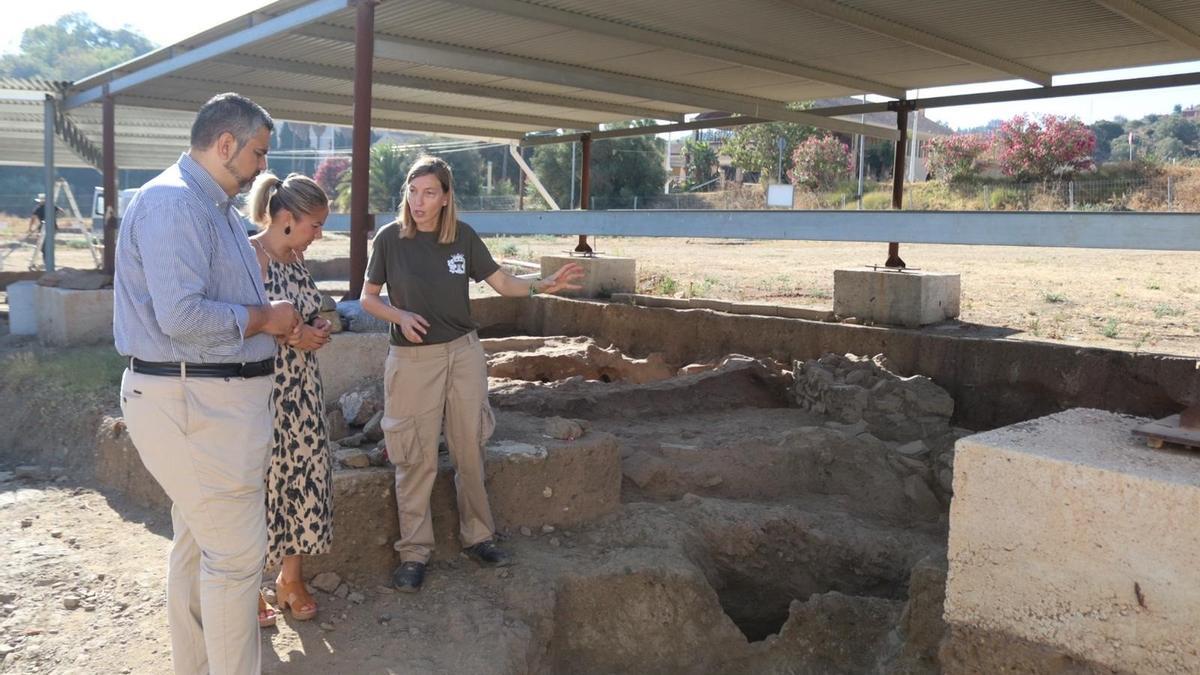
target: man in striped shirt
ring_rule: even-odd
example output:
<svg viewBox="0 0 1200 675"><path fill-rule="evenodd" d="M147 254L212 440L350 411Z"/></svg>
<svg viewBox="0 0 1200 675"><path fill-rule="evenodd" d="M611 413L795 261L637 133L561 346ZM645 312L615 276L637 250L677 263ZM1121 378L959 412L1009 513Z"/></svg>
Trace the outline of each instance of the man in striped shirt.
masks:
<svg viewBox="0 0 1200 675"><path fill-rule="evenodd" d="M269 404L277 336L289 336L300 320L290 303L268 301L259 266L233 201L265 167L273 121L264 109L239 94L221 94L201 107L191 131L191 148L173 165L141 188L126 210L120 228L116 254L114 334L117 351L130 359L121 386L121 402L127 428L145 466L171 499L174 540L168 563L167 606L175 673L247 674L262 671L256 610L259 584L266 548L264 483L273 430Z"/></svg>

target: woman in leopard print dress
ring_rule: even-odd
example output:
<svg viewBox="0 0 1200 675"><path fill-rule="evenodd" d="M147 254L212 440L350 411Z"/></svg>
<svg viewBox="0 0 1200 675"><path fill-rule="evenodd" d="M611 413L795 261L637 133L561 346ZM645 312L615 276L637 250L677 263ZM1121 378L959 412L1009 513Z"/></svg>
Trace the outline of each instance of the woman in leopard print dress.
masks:
<svg viewBox="0 0 1200 675"><path fill-rule="evenodd" d="M268 172L256 179L249 201L249 213L263 231L251 238L264 274L264 280L270 299L292 302L304 321L290 338L279 345L275 361L275 379L272 397L274 417L274 446L267 478L268 567L281 566L275 587L280 609L290 608L294 619L307 620L316 615L316 603L306 589L302 575L302 556L327 552L331 546L332 464L323 408L323 392L315 351L327 343L330 335L330 322L318 316L322 298L303 262L302 252L320 235L329 212L327 195L312 179L293 173L282 181ZM260 604L260 624L270 625L274 619L272 611Z"/></svg>

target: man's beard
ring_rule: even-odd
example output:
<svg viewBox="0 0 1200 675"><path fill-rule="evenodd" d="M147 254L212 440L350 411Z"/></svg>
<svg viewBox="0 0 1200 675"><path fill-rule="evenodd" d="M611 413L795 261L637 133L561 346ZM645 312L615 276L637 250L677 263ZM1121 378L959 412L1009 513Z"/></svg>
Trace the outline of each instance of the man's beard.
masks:
<svg viewBox="0 0 1200 675"><path fill-rule="evenodd" d="M258 174L258 170L248 176L239 173L234 164L236 157L224 163L224 167L237 182L239 193L246 192L252 184Z"/></svg>

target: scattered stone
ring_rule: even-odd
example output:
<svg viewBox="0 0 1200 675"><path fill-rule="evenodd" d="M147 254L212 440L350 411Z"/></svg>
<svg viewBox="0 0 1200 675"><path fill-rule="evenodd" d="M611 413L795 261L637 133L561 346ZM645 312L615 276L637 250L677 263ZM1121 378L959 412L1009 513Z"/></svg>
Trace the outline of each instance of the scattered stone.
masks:
<svg viewBox="0 0 1200 675"><path fill-rule="evenodd" d="M367 452L367 455L371 466L386 466L389 462L386 446L382 443Z"/></svg>
<svg viewBox="0 0 1200 675"><path fill-rule="evenodd" d="M909 475L904 480L904 493L912 503L916 512L928 515L933 515L941 512L941 505L937 498L922 478L916 475Z"/></svg>
<svg viewBox="0 0 1200 675"><path fill-rule="evenodd" d="M382 409L382 394L381 385L371 385L347 392L340 397L339 402L345 421L351 426L365 426L376 413Z"/></svg>
<svg viewBox="0 0 1200 675"><path fill-rule="evenodd" d="M335 631L335 626L331 623L327 622L323 622L319 624L319 628L324 631L328 632Z"/></svg>
<svg viewBox="0 0 1200 675"><path fill-rule="evenodd" d="M421 634L421 630L417 627L413 626L415 627L410 627L409 630L410 635L414 636L418 636Z"/></svg>
<svg viewBox="0 0 1200 675"><path fill-rule="evenodd" d="M560 546L561 542L560 541L557 537L550 537L549 542L552 546L556 547Z"/></svg>
<svg viewBox="0 0 1200 675"><path fill-rule="evenodd" d="M72 290L98 290L112 286L113 276L96 271L88 271L71 268L61 268L55 271L44 274L37 280L40 286L55 287Z"/></svg>
<svg viewBox="0 0 1200 675"><path fill-rule="evenodd" d="M79 597L72 595L67 595L62 600L63 608L70 610L76 609L80 606L81 602Z"/></svg>
<svg viewBox="0 0 1200 675"><path fill-rule="evenodd" d="M33 522L32 518L23 518L20 522L21 528L28 528L32 526Z"/></svg>
<svg viewBox="0 0 1200 675"><path fill-rule="evenodd" d="M6 605L15 601L18 597L16 593L12 592L0 592L0 604Z"/></svg>
<svg viewBox="0 0 1200 675"><path fill-rule="evenodd" d="M364 426L362 433L367 442L379 442L385 437L381 426L381 422L384 415L383 411L379 410L372 416Z"/></svg>
<svg viewBox="0 0 1200 675"><path fill-rule="evenodd" d="M938 473L938 477L939 483L946 493L951 494L953 493L953 473L952 469L944 469Z"/></svg>
<svg viewBox="0 0 1200 675"><path fill-rule="evenodd" d="M870 433L880 439L904 443L939 436L950 430L949 422L954 410L954 401L947 392L925 376L904 377L896 373L882 354L871 358L849 354L843 356L830 353L816 359L794 362L793 396L802 409L826 415L842 425L858 425L865 422Z"/></svg>
<svg viewBox="0 0 1200 675"><path fill-rule="evenodd" d="M553 497L554 492L551 487L547 486L542 492L542 496L548 499Z"/></svg>
<svg viewBox="0 0 1200 675"><path fill-rule="evenodd" d="M96 605L93 603L83 603L82 608L87 612L94 612L96 609Z"/></svg>
<svg viewBox="0 0 1200 675"><path fill-rule="evenodd" d="M552 417L545 420L544 433L549 437L561 440L575 440L583 436L585 432L584 426L577 420L570 419L559 417Z"/></svg>
<svg viewBox="0 0 1200 675"><path fill-rule="evenodd" d="M521 526L519 531L523 536L530 537L533 535L532 529L526 526Z"/></svg>
<svg viewBox="0 0 1200 675"><path fill-rule="evenodd" d="M0 644L0 657L4 657L18 650L20 648L7 644Z"/></svg>
<svg viewBox="0 0 1200 675"><path fill-rule="evenodd" d="M55 530L50 533L50 534L52 538L62 538L63 534L61 530Z"/></svg>
<svg viewBox="0 0 1200 675"><path fill-rule="evenodd" d="M343 467L359 469L369 467L371 463L370 455L365 451L358 448L344 448L336 453L335 457Z"/></svg>
<svg viewBox="0 0 1200 675"><path fill-rule="evenodd" d="M361 593L356 591L349 593L346 599L350 602L354 604L362 604L365 600L365 596Z"/></svg>
<svg viewBox="0 0 1200 675"><path fill-rule="evenodd" d="M497 574L498 578L507 579L511 577L511 572L507 569L500 569Z"/></svg>
<svg viewBox="0 0 1200 675"><path fill-rule="evenodd" d="M341 599L347 599L350 593L350 588L348 584L343 583L337 587L333 594L337 597Z"/></svg>
<svg viewBox="0 0 1200 675"><path fill-rule="evenodd" d="M923 441L919 440L915 440L900 446L896 448L896 452L907 457L920 457L928 454L929 449Z"/></svg>
<svg viewBox="0 0 1200 675"><path fill-rule="evenodd" d="M548 534L554 532L556 528L551 525L547 524L542 526L541 530L543 534Z"/></svg>
<svg viewBox="0 0 1200 675"><path fill-rule="evenodd" d="M323 572L313 577L309 582L312 587L327 593L334 593L342 583L340 576L334 572Z"/></svg>
<svg viewBox="0 0 1200 675"><path fill-rule="evenodd" d="M23 465L15 467L14 472L15 478L23 480L43 481L47 481L51 479L50 469L36 465Z"/></svg>
<svg viewBox="0 0 1200 675"><path fill-rule="evenodd" d="M326 430L329 438L334 441L339 441L351 433L342 410L339 406L328 406L325 413Z"/></svg>
<svg viewBox="0 0 1200 675"><path fill-rule="evenodd" d="M381 624L385 624L389 623L392 619L391 615L386 613L377 617L377 622Z"/></svg>
<svg viewBox="0 0 1200 675"><path fill-rule="evenodd" d="M722 477L718 475L712 475L705 480L702 485L707 488L712 488L720 485L725 481Z"/></svg>
<svg viewBox="0 0 1200 675"><path fill-rule="evenodd" d="M342 446L350 448L357 448L367 441L363 433L357 433L344 437L338 442Z"/></svg>
<svg viewBox="0 0 1200 675"><path fill-rule="evenodd" d="M375 545L380 546L386 546L389 542L389 538L385 535L380 535L375 537L374 541Z"/></svg>

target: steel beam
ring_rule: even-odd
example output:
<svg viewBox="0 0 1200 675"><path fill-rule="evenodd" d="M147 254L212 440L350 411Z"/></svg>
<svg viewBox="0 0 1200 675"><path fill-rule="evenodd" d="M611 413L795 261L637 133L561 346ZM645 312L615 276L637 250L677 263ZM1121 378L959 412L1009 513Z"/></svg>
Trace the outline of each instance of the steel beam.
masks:
<svg viewBox="0 0 1200 675"><path fill-rule="evenodd" d="M774 73L788 75L851 89L856 92L863 92L902 98L905 94L905 89L872 80L779 58L732 48L716 43L645 28L518 0L457 0L457 4L498 13L542 22L571 29L685 53Z"/></svg>
<svg viewBox="0 0 1200 675"><path fill-rule="evenodd" d="M1133 0L1093 0L1094 2L1160 36L1177 43L1195 52L1200 52L1200 34L1190 30L1179 23L1160 14Z"/></svg>
<svg viewBox="0 0 1200 675"><path fill-rule="evenodd" d="M375 128L424 132L487 139L501 139L507 142L523 138L524 132L481 127L468 127L445 124L433 124L408 121L378 116L374 116L371 123ZM268 110L274 119L345 126L352 126L354 117L277 108ZM200 107L203 101L193 102L170 99L151 99L143 97L122 96L122 101L139 106L194 112Z"/></svg>
<svg viewBox="0 0 1200 675"><path fill-rule="evenodd" d="M307 4L279 16L257 23L252 22L248 27L188 51L176 53L175 46L160 49L83 80L73 88L74 92L67 97L65 107L69 109L97 101L106 95L114 95L136 86L179 71L188 67L237 50L257 42L295 29L346 9L348 0L313 0Z"/></svg>
<svg viewBox="0 0 1200 675"><path fill-rule="evenodd" d="M481 234L572 236L583 230L597 236L706 238L725 239L732 237L760 240L799 240L869 242L901 241L922 244L1022 246L1113 249L1200 251L1200 229L1195 226L1196 215L1177 213L924 211L822 211L772 210L762 211L686 210L588 211L462 212L462 218ZM329 225L338 227L332 216Z"/></svg>
<svg viewBox="0 0 1200 675"><path fill-rule="evenodd" d="M44 261L45 272L55 271L56 199L56 174L54 161L55 141L56 137L55 128L57 114L57 102L53 95L44 94L44 134L43 159L45 192L43 237ZM36 259L40 252L36 250L33 254Z"/></svg>
<svg viewBox="0 0 1200 675"><path fill-rule="evenodd" d="M454 94L505 101L528 103L593 112L600 112L634 118L646 118L679 121L683 120L683 114L643 106L597 101L575 97L524 91L481 84L447 81L392 73L378 72L374 74L375 83L384 86ZM237 54L220 57L220 62L261 70L271 70L308 77L313 76L345 81L353 81L353 69L299 62L252 55Z"/></svg>
<svg viewBox="0 0 1200 675"><path fill-rule="evenodd" d="M1054 86L1048 87L913 99L906 101L916 109L929 109L991 103L1031 100L1147 90L1176 87L1200 85L1200 72ZM896 101L887 101L806 109L807 113L820 116L844 116L895 110Z"/></svg>
<svg viewBox="0 0 1200 675"><path fill-rule="evenodd" d="M119 198L117 182L117 169L115 155L115 102L112 95L106 95L103 100L103 126L102 135L103 157L103 186L105 207L103 237L104 246L103 255L103 271L108 274L113 274L115 269L116 230L118 222Z"/></svg>
<svg viewBox="0 0 1200 675"><path fill-rule="evenodd" d="M894 130L842 120L822 118L791 109L783 102L624 74L461 46L448 45L410 38L391 37L376 41L376 53L379 58L411 63L436 65L445 68L559 85L690 106L698 110L721 110L775 120L811 125L851 134L864 133L878 137L893 138ZM332 26L315 25L296 31L304 35L337 42L353 43L352 31Z"/></svg>
<svg viewBox="0 0 1200 675"><path fill-rule="evenodd" d="M374 97L373 110L392 112L439 116L443 117L504 123L530 127L534 129L598 129L600 125L590 122L541 116L394 100ZM283 101L301 108L307 103L320 103L352 107L354 96L325 92L300 90L278 87L246 85L227 81L216 82L189 78L172 78L171 83L186 84L200 94L210 91L216 93L234 87L240 93L258 101L272 99Z"/></svg>
<svg viewBox="0 0 1200 675"><path fill-rule="evenodd" d="M374 53L374 28L375 8L378 0L358 0L356 8L356 23L354 96L351 168L351 228L350 259L351 275L349 291L345 299L357 299L361 296L368 260L367 249L369 229L373 229L369 209L371 132L373 96L372 91L372 76Z"/></svg>
<svg viewBox="0 0 1200 675"><path fill-rule="evenodd" d="M1025 65L904 24L894 20L856 9L832 0L786 0L789 4L826 18L961 61L985 67L1044 86L1050 86L1052 79L1051 74Z"/></svg>

